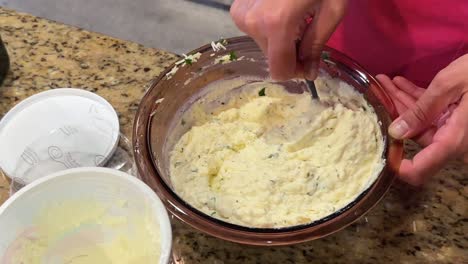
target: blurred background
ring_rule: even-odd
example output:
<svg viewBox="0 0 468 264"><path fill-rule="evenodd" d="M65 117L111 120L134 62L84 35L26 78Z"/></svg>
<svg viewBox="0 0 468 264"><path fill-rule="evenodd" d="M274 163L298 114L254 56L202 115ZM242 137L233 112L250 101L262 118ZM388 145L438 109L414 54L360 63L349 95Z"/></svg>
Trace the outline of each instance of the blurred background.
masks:
<svg viewBox="0 0 468 264"><path fill-rule="evenodd" d="M229 37L242 34L236 27L229 16L229 8L234 0L0 0L0 5L9 8L28 13L67 24L119 38L136 42L146 46L162 49L180 54L222 37Z"/></svg>

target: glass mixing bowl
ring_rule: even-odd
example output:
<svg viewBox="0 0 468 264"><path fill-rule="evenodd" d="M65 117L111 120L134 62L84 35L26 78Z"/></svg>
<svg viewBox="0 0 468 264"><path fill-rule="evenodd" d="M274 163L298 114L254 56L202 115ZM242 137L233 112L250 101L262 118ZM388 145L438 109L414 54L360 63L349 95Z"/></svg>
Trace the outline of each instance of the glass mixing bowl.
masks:
<svg viewBox="0 0 468 264"><path fill-rule="evenodd" d="M351 224L374 206L383 196L392 184L403 155L402 143L390 137L387 132L387 128L396 114L395 107L379 83L359 65L343 54L326 46L320 66L321 70L350 84L363 95L374 108L381 123L381 128L385 143L384 157L385 167L373 184L354 201L342 209L322 219L307 224L281 228L252 228L228 223L214 218L198 210L179 197L172 187L169 172L169 154L178 139L190 128L186 125L184 130L174 124L180 124L182 113L196 100L200 90L216 81L230 79L242 76L249 76L254 79L262 80L269 77L266 59L254 41L246 36L227 39L226 50L214 51L209 44L190 52L190 54L202 53L200 59L192 64L181 67L169 79L167 75L175 65L175 63L153 81L141 102L134 124L133 138L134 154L140 176L160 197L169 211L184 222L201 231L219 238L240 243L255 245L287 245L319 238L335 232ZM281 83L291 92L301 92L307 89L304 83L287 81ZM235 52L238 60L223 64L215 62L216 58L230 54L231 50Z"/></svg>

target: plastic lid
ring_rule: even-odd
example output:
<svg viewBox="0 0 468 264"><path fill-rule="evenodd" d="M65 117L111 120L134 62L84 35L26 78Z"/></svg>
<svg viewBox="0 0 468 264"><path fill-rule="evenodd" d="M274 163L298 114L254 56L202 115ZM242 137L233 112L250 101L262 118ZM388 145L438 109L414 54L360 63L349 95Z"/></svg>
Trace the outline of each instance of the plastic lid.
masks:
<svg viewBox="0 0 468 264"><path fill-rule="evenodd" d="M117 114L111 105L103 98L93 93L80 89L62 88L39 93L26 99L10 110L0 122L0 166L7 176L14 180L12 185L22 186L51 173L69 168L95 166L103 166L113 155L118 145L120 136L119 129L119 122Z"/></svg>

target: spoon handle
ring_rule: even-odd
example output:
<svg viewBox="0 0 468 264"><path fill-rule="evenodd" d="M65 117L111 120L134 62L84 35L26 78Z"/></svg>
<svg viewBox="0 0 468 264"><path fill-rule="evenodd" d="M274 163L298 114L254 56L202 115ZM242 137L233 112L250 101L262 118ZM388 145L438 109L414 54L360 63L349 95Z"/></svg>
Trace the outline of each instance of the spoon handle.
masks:
<svg viewBox="0 0 468 264"><path fill-rule="evenodd" d="M319 99L319 98L316 88L314 81L312 81L305 79L307 80L305 80L308 87L312 95L313 99Z"/></svg>

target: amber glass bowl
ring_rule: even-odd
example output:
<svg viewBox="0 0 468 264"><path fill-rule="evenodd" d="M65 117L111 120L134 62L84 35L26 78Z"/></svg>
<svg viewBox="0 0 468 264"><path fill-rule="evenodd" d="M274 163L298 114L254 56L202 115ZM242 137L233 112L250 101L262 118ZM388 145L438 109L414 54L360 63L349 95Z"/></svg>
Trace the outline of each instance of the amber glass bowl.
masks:
<svg viewBox="0 0 468 264"><path fill-rule="evenodd" d="M184 222L203 232L226 240L253 245L281 245L292 244L319 238L333 233L351 224L374 206L383 196L392 184L403 155L402 143L389 137L386 129L396 114L395 107L379 83L360 66L342 53L327 47L320 68L350 84L362 93L375 110L381 123L381 128L385 141L385 149L384 153L385 167L373 184L356 199L344 208L325 218L307 224L281 228L252 228L228 223L214 218L196 209L177 195L172 186L169 173L169 154L175 144L185 131L176 128L181 115L196 98L198 92L212 82L244 76L249 76L259 80L268 78L267 62L257 45L248 36L228 39L227 50L214 52L209 44L188 53L193 54L199 52L203 55L198 61L180 68L170 79L166 75L175 65L171 66L152 82L142 100L135 120L133 135L134 152L138 170L141 177L159 196L169 211ZM216 58L229 54L234 51L239 60L224 64L214 63ZM305 85L290 81L282 83L292 92L299 92L305 90Z"/></svg>

